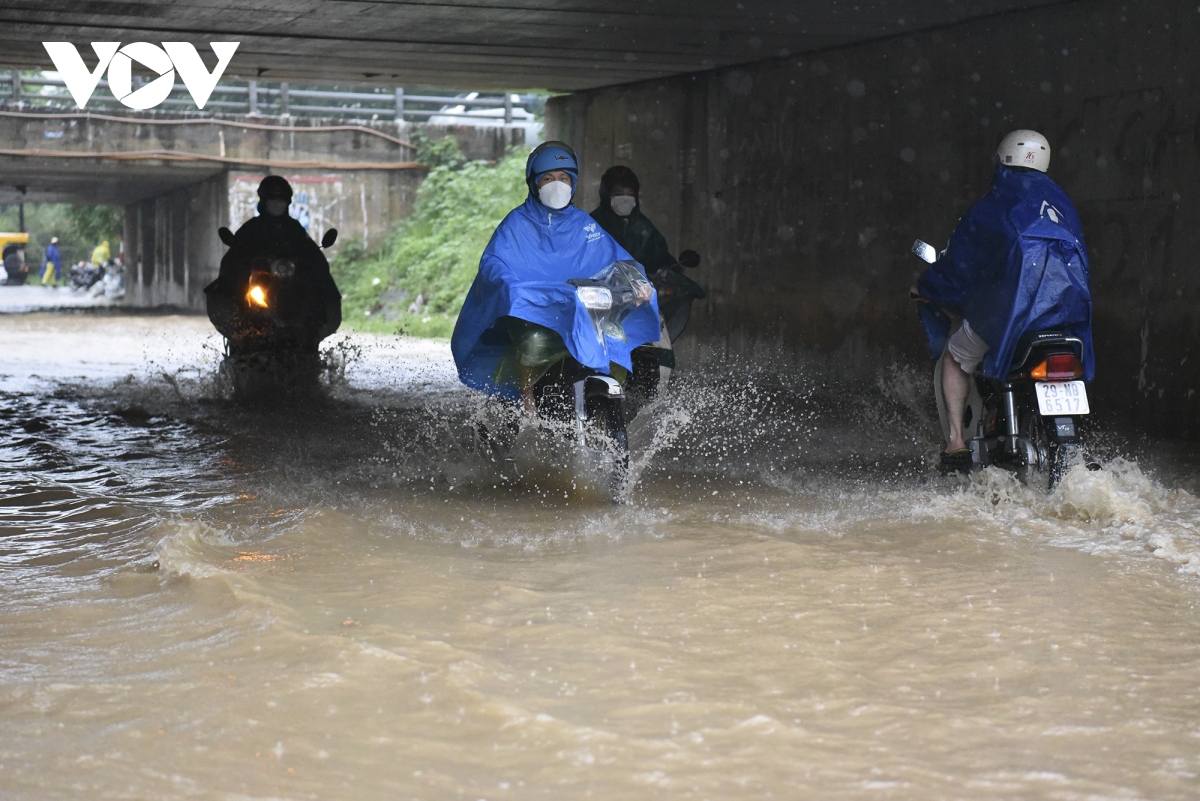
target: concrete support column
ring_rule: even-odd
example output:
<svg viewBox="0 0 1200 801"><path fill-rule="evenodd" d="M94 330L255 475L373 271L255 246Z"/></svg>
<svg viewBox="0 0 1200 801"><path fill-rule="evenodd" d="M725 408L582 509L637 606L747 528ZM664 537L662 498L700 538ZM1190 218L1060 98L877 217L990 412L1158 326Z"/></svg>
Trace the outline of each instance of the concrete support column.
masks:
<svg viewBox="0 0 1200 801"><path fill-rule="evenodd" d="M126 289L128 302L133 305L150 307L166 305L199 310L204 308L203 288L216 277L224 250L216 232L219 226L228 225L228 175L223 173L197 184L125 208L125 233L127 245L127 261Z"/></svg>

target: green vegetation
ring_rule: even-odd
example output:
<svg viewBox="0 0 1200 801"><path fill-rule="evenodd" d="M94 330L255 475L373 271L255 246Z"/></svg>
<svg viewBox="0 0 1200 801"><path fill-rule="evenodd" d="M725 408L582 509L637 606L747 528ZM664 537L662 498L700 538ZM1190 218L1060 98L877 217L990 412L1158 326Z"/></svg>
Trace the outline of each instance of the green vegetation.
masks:
<svg viewBox="0 0 1200 801"><path fill-rule="evenodd" d="M26 203L25 208L25 229L30 233L30 242L26 251L26 257L31 269L40 272L42 257L53 236L59 237L58 247L66 266L89 258L93 249L103 240L108 240L114 257L118 251L118 244L122 237L123 221L123 208L116 206L43 203ZM14 232L18 231L19 211L16 204L0 205L0 231Z"/></svg>
<svg viewBox="0 0 1200 801"><path fill-rule="evenodd" d="M342 248L330 267L343 295L343 324L355 330L382 333L403 333L416 336L448 338L453 330L454 320L477 271L479 259L499 221L525 199L524 152L513 152L494 165L480 161L464 163L452 136L433 142L417 142L427 163L435 165L420 188L413 215L399 223L382 246L366 251L349 244Z"/></svg>

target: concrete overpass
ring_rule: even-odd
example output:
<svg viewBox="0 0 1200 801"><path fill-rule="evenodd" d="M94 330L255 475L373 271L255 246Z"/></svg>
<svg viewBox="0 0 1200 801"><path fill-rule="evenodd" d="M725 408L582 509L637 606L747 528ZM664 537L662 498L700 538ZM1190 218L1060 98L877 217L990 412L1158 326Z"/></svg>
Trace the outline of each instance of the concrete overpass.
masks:
<svg viewBox="0 0 1200 801"><path fill-rule="evenodd" d="M118 2L73 2L66 0L15 0L0 11L0 62L7 66L40 67L46 63L43 41L241 41L231 72L266 79L311 78L485 88L537 87L570 91L657 78L914 33L1012 11L1062 4L1062 0L907 0L900 2L832 0L618 0L602 3L573 0L129 0Z"/></svg>
<svg viewBox="0 0 1200 801"><path fill-rule="evenodd" d="M1191 44L1200 35L1200 15L1193 0L1077 0L1071 3L1004 0L904 0L900 2L648 0L600 4L535 0L233 2L221 0L81 4L24 0L0 12L0 66L45 66L40 41L241 40L230 72L259 77L558 89L574 93L551 101L547 134L572 141L585 161L581 203L591 203L600 170L615 161L630 164L644 176L646 208L674 245L697 247L708 256L701 277L714 291L698 317L690 347L751 359L834 353L838 371L873 370L883 359L921 357L921 338L904 292L920 267L906 252L913 237L944 242L962 209L988 187L990 151L1010 127L1033 127L1048 133L1055 148L1052 172L1078 202L1092 252L1101 407L1115 408L1150 429L1200 435L1199 273L1193 266L1199 246L1200 60Z"/></svg>
<svg viewBox="0 0 1200 801"><path fill-rule="evenodd" d="M236 227L255 213L257 184L266 173L285 174L295 188L295 213L317 241L328 226L340 229L339 245L354 241L366 247L379 243L395 221L409 215L426 166L413 161L415 148L406 138L420 128L434 136L453 135L470 158L497 159L522 135L520 130L466 128L450 130L422 124L362 123L239 116L176 118L157 114L55 113L0 110L0 202L80 202L124 205L128 301L136 305L172 305L203 309L202 288L215 277L224 248L215 234L220 225Z"/></svg>

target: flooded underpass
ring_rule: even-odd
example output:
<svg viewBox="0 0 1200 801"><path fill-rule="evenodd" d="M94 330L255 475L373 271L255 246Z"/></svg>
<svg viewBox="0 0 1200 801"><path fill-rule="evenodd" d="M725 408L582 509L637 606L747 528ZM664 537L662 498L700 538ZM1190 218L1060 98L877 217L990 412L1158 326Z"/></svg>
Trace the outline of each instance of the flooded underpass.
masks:
<svg viewBox="0 0 1200 801"><path fill-rule="evenodd" d="M693 367L669 396L634 422L635 484L619 506L574 490L569 481L505 480L474 448L473 423L495 411L458 386L445 343L349 334L333 344L328 391L303 403L234 403L220 384L220 344L203 317L89 315L0 316L0 457L4 464L0 522L0 793L3 797L504 799L787 798L1192 799L1200 770L1200 506L1193 464L1160 446L1102 436L1101 471L1073 470L1057 491L1044 496L990 470L973 481L937 477L927 465L937 445L920 371L892 366L851 392L816 366L772 375Z"/></svg>

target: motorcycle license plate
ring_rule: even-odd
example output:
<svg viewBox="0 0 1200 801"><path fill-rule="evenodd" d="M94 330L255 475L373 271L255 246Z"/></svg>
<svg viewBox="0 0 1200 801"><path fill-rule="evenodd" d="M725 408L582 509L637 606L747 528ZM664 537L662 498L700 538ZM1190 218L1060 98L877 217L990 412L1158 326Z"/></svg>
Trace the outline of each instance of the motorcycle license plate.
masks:
<svg viewBox="0 0 1200 801"><path fill-rule="evenodd" d="M1080 415L1090 413L1085 387L1083 381L1067 381L1065 382L1037 382L1035 386L1039 407L1040 414L1044 416L1065 415Z"/></svg>

